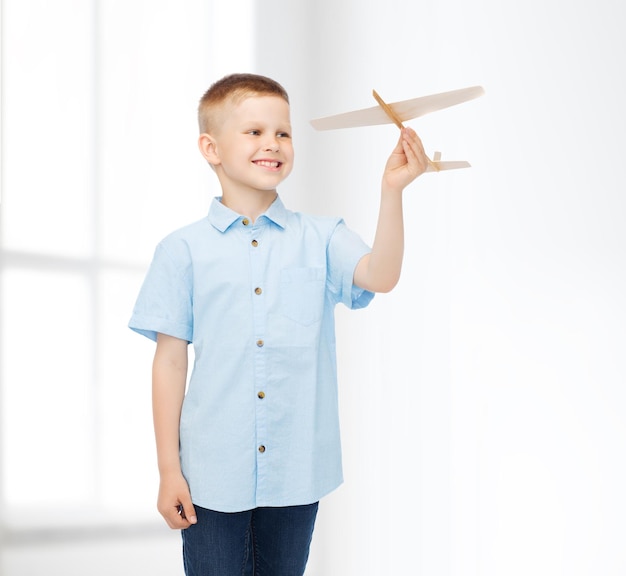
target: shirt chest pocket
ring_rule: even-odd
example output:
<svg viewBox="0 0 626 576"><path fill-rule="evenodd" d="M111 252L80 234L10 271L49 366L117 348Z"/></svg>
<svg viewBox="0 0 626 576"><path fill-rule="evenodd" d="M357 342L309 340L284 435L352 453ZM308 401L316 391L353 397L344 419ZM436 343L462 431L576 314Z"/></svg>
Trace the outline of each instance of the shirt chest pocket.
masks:
<svg viewBox="0 0 626 576"><path fill-rule="evenodd" d="M284 269L281 272L280 292L281 296L281 302L280 306L282 314L303 325L309 325L319 321L322 315L324 303L325 273L325 267L301 267Z"/></svg>

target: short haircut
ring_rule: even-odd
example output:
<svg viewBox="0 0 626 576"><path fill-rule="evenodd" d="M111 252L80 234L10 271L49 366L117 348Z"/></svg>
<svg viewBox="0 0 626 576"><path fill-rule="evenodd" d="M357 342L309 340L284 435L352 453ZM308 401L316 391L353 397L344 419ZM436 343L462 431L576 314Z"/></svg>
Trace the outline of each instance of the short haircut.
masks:
<svg viewBox="0 0 626 576"><path fill-rule="evenodd" d="M236 105L246 98L251 96L272 95L280 97L289 103L287 91L277 82L267 77L249 73L235 73L226 76L212 84L200 100L198 108L198 120L200 133L205 133L215 129L216 116L221 106L228 101Z"/></svg>

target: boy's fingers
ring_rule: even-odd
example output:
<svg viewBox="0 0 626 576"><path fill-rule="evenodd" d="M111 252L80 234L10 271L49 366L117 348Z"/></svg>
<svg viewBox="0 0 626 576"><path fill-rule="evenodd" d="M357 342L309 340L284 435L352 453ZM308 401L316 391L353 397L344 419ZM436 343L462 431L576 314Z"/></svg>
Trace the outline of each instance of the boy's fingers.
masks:
<svg viewBox="0 0 626 576"><path fill-rule="evenodd" d="M403 144L404 136L401 131L399 138L395 147L392 153L402 153L403 151Z"/></svg>
<svg viewBox="0 0 626 576"><path fill-rule="evenodd" d="M417 133L411 129L407 129L408 142L408 146L415 159L419 162L420 166L425 169L429 163L431 163L427 156L423 147L423 144Z"/></svg>
<svg viewBox="0 0 626 576"><path fill-rule="evenodd" d="M187 528L192 524L186 517L182 508L182 506L178 506L169 510L167 513L163 514L164 519L170 528L178 530Z"/></svg>
<svg viewBox="0 0 626 576"><path fill-rule="evenodd" d="M191 524L196 524L197 520L195 509L190 499L188 499L181 504L180 514L182 518L187 520Z"/></svg>
<svg viewBox="0 0 626 576"><path fill-rule="evenodd" d="M168 507L163 510L160 510L163 517L170 528L175 529L184 529L197 522L194 508L190 499L184 507L182 504Z"/></svg>

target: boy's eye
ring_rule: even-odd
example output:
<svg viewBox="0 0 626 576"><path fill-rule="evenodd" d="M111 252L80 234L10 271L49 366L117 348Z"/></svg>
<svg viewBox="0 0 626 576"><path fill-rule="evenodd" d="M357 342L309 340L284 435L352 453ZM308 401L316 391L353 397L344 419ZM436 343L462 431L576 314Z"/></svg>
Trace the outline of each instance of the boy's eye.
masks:
<svg viewBox="0 0 626 576"><path fill-rule="evenodd" d="M258 129L251 129L246 132L247 134L255 136L261 135L262 131ZM287 132L277 132L276 135L277 138L290 138L290 134Z"/></svg>

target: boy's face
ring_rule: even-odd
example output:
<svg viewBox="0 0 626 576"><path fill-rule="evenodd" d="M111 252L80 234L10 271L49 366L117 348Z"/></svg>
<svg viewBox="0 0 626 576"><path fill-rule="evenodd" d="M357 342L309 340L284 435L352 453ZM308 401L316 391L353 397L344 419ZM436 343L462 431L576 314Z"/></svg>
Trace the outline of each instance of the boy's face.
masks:
<svg viewBox="0 0 626 576"><path fill-rule="evenodd" d="M237 104L227 104L223 112L224 119L218 129L211 134L214 148L211 162L217 171L223 190L228 193L232 191L273 191L290 173L293 165L294 153L292 145L289 104L281 97L269 95L257 96L253 95Z"/></svg>

